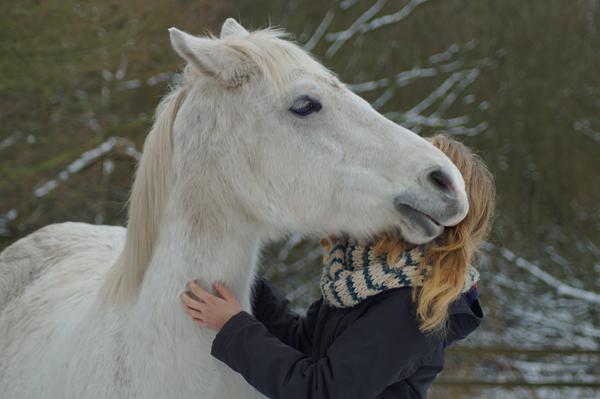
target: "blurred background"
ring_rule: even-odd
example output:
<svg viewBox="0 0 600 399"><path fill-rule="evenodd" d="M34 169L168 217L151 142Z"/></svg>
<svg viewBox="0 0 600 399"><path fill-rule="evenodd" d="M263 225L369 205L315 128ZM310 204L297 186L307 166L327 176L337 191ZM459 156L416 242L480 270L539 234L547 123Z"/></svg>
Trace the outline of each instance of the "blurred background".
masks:
<svg viewBox="0 0 600 399"><path fill-rule="evenodd" d="M449 351L446 369L432 388L431 398L600 398L600 0L356 0L286 1L132 0L128 1L22 0L0 4L0 249L40 227L53 222L78 221L101 224L125 224L124 206L141 146L151 124L155 108L183 63L170 48L167 27L175 26L193 33L218 32L225 17L234 16L249 29L274 24L291 32L295 39L390 119L424 136L443 130L466 143L482 156L496 177L498 193L497 219L481 263L482 279L480 287L486 318L481 330ZM271 244L264 252L261 271L281 288L300 310L317 297L321 253L317 242L293 235L284 241Z"/></svg>

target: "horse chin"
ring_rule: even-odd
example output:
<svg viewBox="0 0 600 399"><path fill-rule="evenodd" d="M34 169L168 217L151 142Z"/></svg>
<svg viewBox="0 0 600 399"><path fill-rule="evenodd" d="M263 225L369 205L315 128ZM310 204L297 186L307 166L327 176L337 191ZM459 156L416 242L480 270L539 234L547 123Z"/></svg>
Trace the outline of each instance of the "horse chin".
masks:
<svg viewBox="0 0 600 399"><path fill-rule="evenodd" d="M399 230L404 240L412 244L418 245L430 242L444 232L444 226L436 223L427 217L422 217L417 214L409 214L407 215L403 215Z"/></svg>
<svg viewBox="0 0 600 399"><path fill-rule="evenodd" d="M422 231L406 230L402 229L402 236L404 240L411 244L418 245L425 244L431 242L443 232L443 227L441 227L440 232L434 235L425 235Z"/></svg>

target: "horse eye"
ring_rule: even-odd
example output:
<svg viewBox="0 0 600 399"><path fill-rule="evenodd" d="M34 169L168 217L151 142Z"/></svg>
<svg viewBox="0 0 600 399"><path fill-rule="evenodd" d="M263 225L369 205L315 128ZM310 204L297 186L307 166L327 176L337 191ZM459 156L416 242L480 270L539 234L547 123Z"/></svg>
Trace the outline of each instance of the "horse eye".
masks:
<svg viewBox="0 0 600 399"><path fill-rule="evenodd" d="M296 99L293 104L288 110L297 116L304 117L315 112L321 111L322 106L320 102L306 95L305 95Z"/></svg>

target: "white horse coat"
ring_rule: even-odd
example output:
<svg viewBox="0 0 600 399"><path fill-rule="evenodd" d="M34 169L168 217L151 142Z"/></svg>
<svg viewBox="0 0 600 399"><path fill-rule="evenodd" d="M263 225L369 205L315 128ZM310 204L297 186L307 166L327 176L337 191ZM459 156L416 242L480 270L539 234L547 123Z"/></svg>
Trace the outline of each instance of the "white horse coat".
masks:
<svg viewBox="0 0 600 399"><path fill-rule="evenodd" d="M128 228L72 223L50 225L14 243L0 254L0 397L8 399L168 398L221 399L261 397L238 375L209 355L214 332L196 327L180 305L179 295L188 280L198 278L207 286L220 280L236 294L245 310L250 311L250 293L260 243L291 231L313 234L345 232L359 237L398 227L407 240L417 243L427 242L466 215L468 208L462 176L443 154L421 138L387 120L296 45L283 39L281 33L270 29L248 32L231 18L223 26L220 38L195 37L171 28L172 45L187 63L182 82L160 103L154 125L146 141L131 196Z"/></svg>

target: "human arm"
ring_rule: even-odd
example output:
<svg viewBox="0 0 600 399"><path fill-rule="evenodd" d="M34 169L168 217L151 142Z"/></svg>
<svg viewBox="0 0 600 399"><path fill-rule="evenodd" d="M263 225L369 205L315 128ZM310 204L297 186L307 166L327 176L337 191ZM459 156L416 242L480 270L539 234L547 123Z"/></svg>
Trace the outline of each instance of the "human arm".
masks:
<svg viewBox="0 0 600 399"><path fill-rule="evenodd" d="M391 385L386 390L378 399L423 399L427 398L427 394L429 389L439 373L443 370L445 358L445 352L440 342L437 348L429 355L423 358L416 370L407 378Z"/></svg>
<svg viewBox="0 0 600 399"><path fill-rule="evenodd" d="M463 294L448 307L448 325L444 345L447 347L460 340L464 339L475 330L478 328L482 321L484 316L479 300L479 293L478 288L475 284L470 290Z"/></svg>
<svg viewBox="0 0 600 399"><path fill-rule="evenodd" d="M413 373L407 378L394 384L387 388L385 392L379 399L395 399L399 398L404 399L421 399L426 398L428 389L434 381L439 373L443 370L445 359L445 349L454 342L458 340L463 339L477 328L481 322L483 315L478 298L479 294L477 286L474 285L470 290L460 296L456 301L451 304L449 311L446 334L442 343L429 355L423 359Z"/></svg>
<svg viewBox="0 0 600 399"><path fill-rule="evenodd" d="M314 302L308 309L305 316L302 316L292 310L288 299L279 291L262 278L258 278L255 283L253 290L252 312L255 318L259 321L264 324L268 331L279 339L284 343L304 353L309 353L312 346L314 330L319 310L322 300Z"/></svg>
<svg viewBox="0 0 600 399"><path fill-rule="evenodd" d="M254 300L252 306L255 318L264 324L268 331L286 344L304 353L309 353L312 346L312 341L315 324L321 301L314 302L309 308L306 316L302 317L290 309L289 301L278 291L260 278L254 287ZM241 306L233 294L220 283L215 283L213 286L218 296L213 295L198 285L196 281L189 281L188 290L181 294L181 299L185 306L185 310L194 320L197 325L211 328L217 331L234 315L242 310Z"/></svg>
<svg viewBox="0 0 600 399"><path fill-rule="evenodd" d="M229 320L215 338L211 353L241 374L253 386L270 398L301 399L339 398L358 399L375 398L390 385L411 375L424 357L439 346L440 338L433 335L425 335L419 331L414 314L410 308L410 289L402 289L378 295L366 312L337 337L323 358L315 360L285 344L268 332L264 325L245 312L238 313Z"/></svg>

